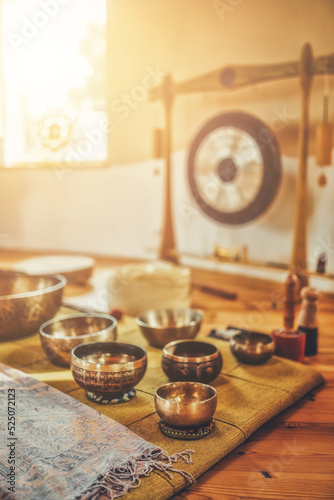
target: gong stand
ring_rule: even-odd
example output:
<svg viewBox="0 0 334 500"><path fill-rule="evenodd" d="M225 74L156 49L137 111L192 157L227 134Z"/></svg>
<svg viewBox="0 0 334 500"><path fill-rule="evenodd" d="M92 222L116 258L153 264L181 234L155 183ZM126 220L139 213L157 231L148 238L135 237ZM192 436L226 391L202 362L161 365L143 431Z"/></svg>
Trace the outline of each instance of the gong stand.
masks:
<svg viewBox="0 0 334 500"><path fill-rule="evenodd" d="M301 112L299 132L299 149L293 248L291 263L291 268L299 277L302 285L307 284L307 253L306 249L307 233L307 167L309 132L309 114L311 87L313 75L334 74L334 54L313 58L311 45L307 42L302 48L300 60L269 65L255 65L227 66L223 68L183 82L175 83L170 75L166 75L161 85L153 89L150 96L152 101L162 100L165 118L164 145L163 154L166 166L164 215L162 239L159 254L160 258L177 263L178 259L175 244L171 195L172 112L173 103L177 95L193 93L200 93L235 90L260 83L295 77L300 78L301 94Z"/></svg>

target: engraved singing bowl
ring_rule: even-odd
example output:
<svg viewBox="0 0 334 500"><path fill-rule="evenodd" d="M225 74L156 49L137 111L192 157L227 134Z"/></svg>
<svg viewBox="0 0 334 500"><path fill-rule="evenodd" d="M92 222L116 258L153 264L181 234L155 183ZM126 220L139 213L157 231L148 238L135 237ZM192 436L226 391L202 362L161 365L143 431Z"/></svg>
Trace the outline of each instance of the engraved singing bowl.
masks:
<svg viewBox="0 0 334 500"><path fill-rule="evenodd" d="M69 367L71 363L71 350L76 346L83 343L102 342L115 341L117 334L117 320L113 317L108 315L97 313L92 314L79 314L52 319L42 324L39 330L41 343L44 353L51 362L56 365Z"/></svg>
<svg viewBox="0 0 334 500"><path fill-rule="evenodd" d="M208 384L214 380L219 374L222 368L223 362L219 349L212 344L206 342L202 342L194 340L182 340L169 343L163 347L162 365L163 370L170 381L196 381Z"/></svg>
<svg viewBox="0 0 334 500"><path fill-rule="evenodd" d="M71 357L71 367L73 376L78 385L87 391L87 395L89 399L95 402L107 404L127 401L135 396L134 388L144 376L147 365L147 355L145 349L136 345L114 342L110 342L100 343L82 344L77 346L72 350Z"/></svg>
<svg viewBox="0 0 334 500"><path fill-rule="evenodd" d="M173 309L149 310L136 317L136 322L144 336L151 346L161 348L168 343L174 340L185 339L193 339L199 332L203 315L203 311L186 308L180 309Z"/></svg>
<svg viewBox="0 0 334 500"><path fill-rule="evenodd" d="M23 273L11 271L0 271L0 340L10 340L27 336L37 332L41 324L54 316L61 304L63 292L67 280L61 275L39 276L30 276Z"/></svg>
<svg viewBox="0 0 334 500"><path fill-rule="evenodd" d="M163 385L156 389L155 394L155 407L158 414L163 422L173 427L192 428L200 426L211 420L216 409L217 403L217 393L215 389L208 385L196 382L184 382L175 382Z"/></svg>
<svg viewBox="0 0 334 500"><path fill-rule="evenodd" d="M230 348L235 357L242 363L255 365L258 364L262 364L269 360L274 353L275 349L275 344L273 339L270 335L254 332L240 332L232 337L230 340Z"/></svg>

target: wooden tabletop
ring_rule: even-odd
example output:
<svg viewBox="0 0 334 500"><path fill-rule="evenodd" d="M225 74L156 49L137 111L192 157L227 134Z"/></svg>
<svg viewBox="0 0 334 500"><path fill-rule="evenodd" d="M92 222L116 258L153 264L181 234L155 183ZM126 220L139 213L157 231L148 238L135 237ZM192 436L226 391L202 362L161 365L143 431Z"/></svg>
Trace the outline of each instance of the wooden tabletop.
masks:
<svg viewBox="0 0 334 500"><path fill-rule="evenodd" d="M250 499L293 500L334 499L334 306L334 297L321 292L319 302L319 351L317 355L306 359L305 363L323 374L326 383L270 421L253 434L242 444L198 479L196 485L189 487L173 498L177 500L246 500ZM205 293L197 287L193 290L192 305L205 311L205 317L201 333L208 333L213 328L224 328L229 325L270 333L273 329L282 326L282 298L283 286L277 283L203 270L193 269L193 280L195 284L218 288L239 294L237 300L229 300ZM1 251L0 256L0 268L8 268L12 263L37 253ZM120 259L97 258L97 266L104 268L120 262ZM67 295L78 294L78 287L68 288Z"/></svg>

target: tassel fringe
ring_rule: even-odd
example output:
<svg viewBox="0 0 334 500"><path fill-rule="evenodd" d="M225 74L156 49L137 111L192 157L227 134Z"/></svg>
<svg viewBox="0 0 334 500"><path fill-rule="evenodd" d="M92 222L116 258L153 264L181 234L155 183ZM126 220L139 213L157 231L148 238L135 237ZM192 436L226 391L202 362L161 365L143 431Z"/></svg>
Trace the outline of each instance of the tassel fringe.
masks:
<svg viewBox="0 0 334 500"><path fill-rule="evenodd" d="M173 473L177 473L183 476L188 486L196 482L194 477L188 472L178 469L174 469L173 466L180 458L187 464L192 463L192 454L195 450L187 450L171 455L159 448L145 450L137 459L133 459L118 467L111 467L105 475L100 475L92 485L81 495L76 497L75 500L112 500L124 495L130 489L139 487L141 483L140 476L145 477L155 470L165 473L169 479L173 480Z"/></svg>

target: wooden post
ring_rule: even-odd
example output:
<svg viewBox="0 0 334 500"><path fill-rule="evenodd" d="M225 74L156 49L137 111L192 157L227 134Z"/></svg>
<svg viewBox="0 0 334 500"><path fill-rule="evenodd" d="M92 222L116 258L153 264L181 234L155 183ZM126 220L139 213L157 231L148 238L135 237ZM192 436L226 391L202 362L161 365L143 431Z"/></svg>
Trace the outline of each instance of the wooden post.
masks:
<svg viewBox="0 0 334 500"><path fill-rule="evenodd" d="M301 54L300 69L300 81L302 93L302 99L301 118L299 134L299 159L297 179L295 216L294 225L294 234L293 249L291 265L291 271L298 276L300 284L300 289L308 284L307 269L307 166L308 152L309 130L309 117L310 95L313 73L313 58L311 46L307 43L303 47Z"/></svg>
<svg viewBox="0 0 334 500"><path fill-rule="evenodd" d="M172 107L174 99L173 86L173 81L170 75L166 75L162 84L163 101L165 116L165 132L164 136L165 144L164 150L165 156L165 171L164 214L162 238L159 256L162 259L177 263L178 261L175 251L175 243L172 208L172 185L171 162L172 140Z"/></svg>

